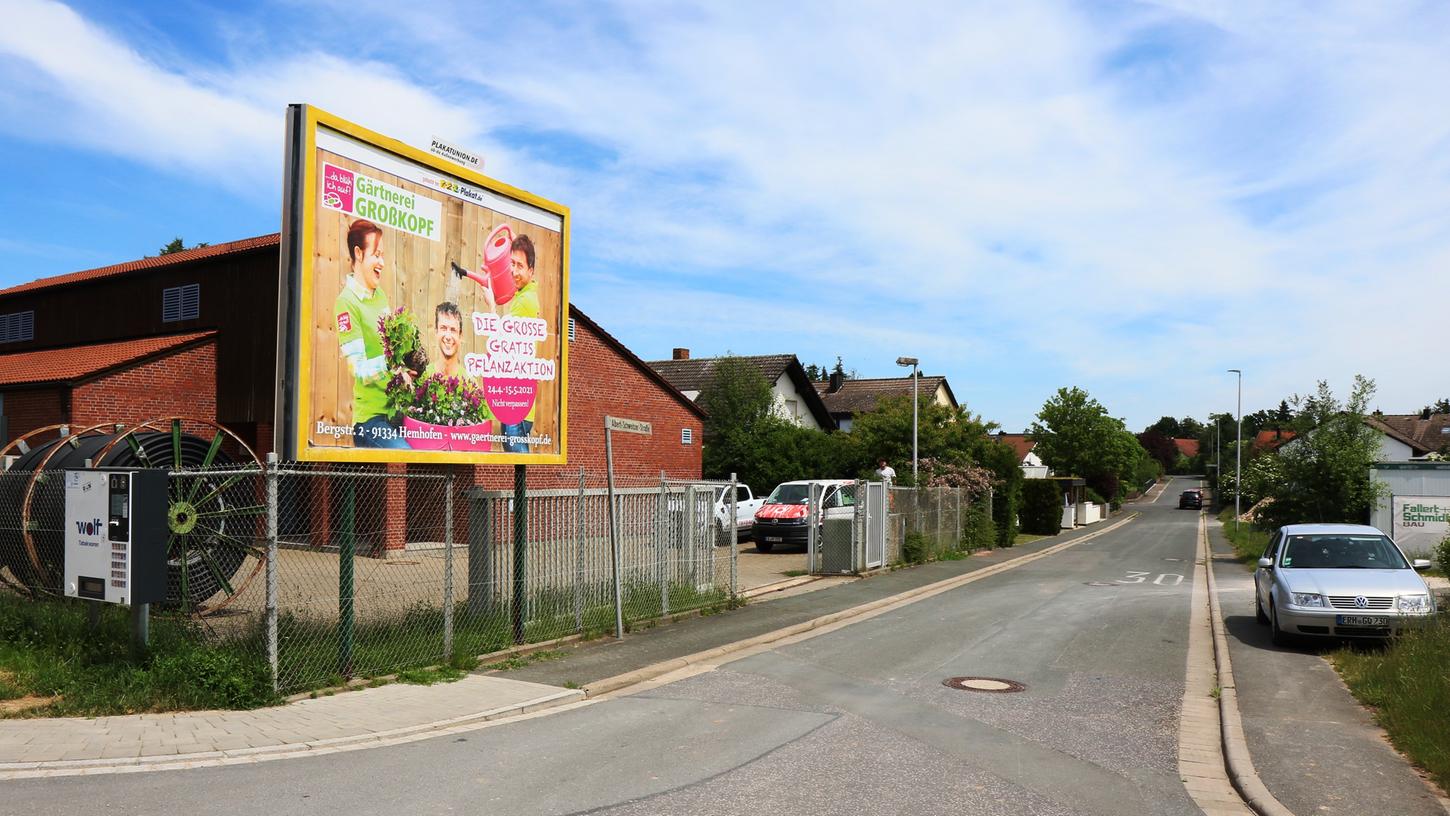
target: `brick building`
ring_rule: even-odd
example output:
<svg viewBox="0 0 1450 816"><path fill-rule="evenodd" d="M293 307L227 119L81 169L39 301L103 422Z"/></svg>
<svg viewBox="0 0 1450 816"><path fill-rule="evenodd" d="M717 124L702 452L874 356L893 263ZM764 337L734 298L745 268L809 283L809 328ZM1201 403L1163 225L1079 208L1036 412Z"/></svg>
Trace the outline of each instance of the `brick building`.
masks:
<svg viewBox="0 0 1450 816"><path fill-rule="evenodd" d="M277 282L279 235L273 234L43 279L0 290L0 436L6 444L34 429L65 422L74 428L113 422L132 424L161 416L182 415L217 421L264 456L273 446L274 391L277 380ZM576 480L580 466L593 486L604 482L604 415L615 414L652 422L653 436L615 435L615 473L643 477L699 478L703 411L580 310L569 307L568 464L529 467L530 486L555 486ZM512 484L512 468L505 466L455 466L455 473L473 483L499 488ZM415 503L401 494L383 499L391 506ZM314 505L328 506L327 496L317 496ZM447 466L416 466L434 471Z"/></svg>

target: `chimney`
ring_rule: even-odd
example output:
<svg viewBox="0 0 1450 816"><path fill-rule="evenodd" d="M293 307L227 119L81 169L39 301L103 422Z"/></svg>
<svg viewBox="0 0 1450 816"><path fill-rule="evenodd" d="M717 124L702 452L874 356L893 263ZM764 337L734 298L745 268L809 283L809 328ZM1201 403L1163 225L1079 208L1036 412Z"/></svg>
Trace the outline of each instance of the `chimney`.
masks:
<svg viewBox="0 0 1450 816"><path fill-rule="evenodd" d="M688 360L690 357L690 353L688 348L677 347L673 349L672 358L674 360Z"/></svg>
<svg viewBox="0 0 1450 816"><path fill-rule="evenodd" d="M839 391L842 386L844 378L843 374L838 371L834 371L829 375L828 393L835 393Z"/></svg>

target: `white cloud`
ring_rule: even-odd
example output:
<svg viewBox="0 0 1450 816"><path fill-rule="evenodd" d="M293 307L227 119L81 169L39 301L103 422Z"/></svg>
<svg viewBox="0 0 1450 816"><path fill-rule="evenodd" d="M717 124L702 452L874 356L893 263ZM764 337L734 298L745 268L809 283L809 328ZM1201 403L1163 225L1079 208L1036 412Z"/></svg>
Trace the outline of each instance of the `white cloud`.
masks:
<svg viewBox="0 0 1450 816"><path fill-rule="evenodd" d="M572 205L575 218L576 290L587 308L646 357L675 345L795 352L814 360L842 355L865 374L889 374L897 352L917 353L969 398L972 384L1000 402L972 406L1012 427L1023 426L1057 379L1084 386L1136 427L1163 415L1221 411L1232 396L1221 369L1246 368L1246 408L1361 371L1380 380L1382 408L1408 410L1450 391L1450 377L1418 361L1442 343L1433 316L1450 294L1450 111L1439 100L1450 73L1449 11L1408 4L1085 4L1032 2L807 5L607 3L580 8L445 6L425 15L391 3L348 3L383 35L341 55L322 40L301 56L259 49L220 68L155 62L60 5L23 2L0 37L0 76L16 80L4 103L58 111L30 136L60 138L141 161L210 173L222 183L276 176L282 104L306 100L417 143L436 133L480 148L496 175ZM586 145L599 156L582 162L568 144Z"/></svg>

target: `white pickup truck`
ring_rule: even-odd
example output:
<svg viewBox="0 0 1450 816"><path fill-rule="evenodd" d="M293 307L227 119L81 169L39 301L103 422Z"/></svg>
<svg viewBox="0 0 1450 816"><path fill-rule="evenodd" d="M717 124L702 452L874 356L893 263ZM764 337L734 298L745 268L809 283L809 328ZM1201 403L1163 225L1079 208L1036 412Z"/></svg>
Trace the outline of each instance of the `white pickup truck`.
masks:
<svg viewBox="0 0 1450 816"><path fill-rule="evenodd" d="M764 503L765 499L755 497L750 487L739 482L736 487L736 508L734 527L737 539L743 534L748 534L754 525L755 514ZM723 535L731 529L730 518L729 485L717 486L714 507L714 514L718 528Z"/></svg>

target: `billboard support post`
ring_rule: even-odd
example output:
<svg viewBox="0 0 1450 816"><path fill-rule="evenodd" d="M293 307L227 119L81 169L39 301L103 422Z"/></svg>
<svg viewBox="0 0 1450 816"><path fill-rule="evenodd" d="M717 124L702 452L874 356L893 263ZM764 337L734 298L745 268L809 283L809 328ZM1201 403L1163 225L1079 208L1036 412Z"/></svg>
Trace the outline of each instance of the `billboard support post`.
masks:
<svg viewBox="0 0 1450 816"><path fill-rule="evenodd" d="M514 465L513 562L513 588L511 610L513 640L515 644L524 644L527 597L527 570L528 526L526 465Z"/></svg>
<svg viewBox="0 0 1450 816"><path fill-rule="evenodd" d="M338 671L343 678L351 678L353 673L354 631L354 571L355 541L355 480L347 479L344 486L341 528L339 542L339 607L338 644L339 652Z"/></svg>
<svg viewBox="0 0 1450 816"><path fill-rule="evenodd" d="M452 662L454 655L454 508L454 468L449 468L445 481L444 512L444 540L445 544L443 618L443 655L445 661Z"/></svg>

